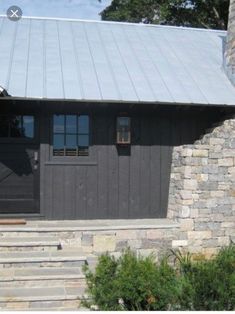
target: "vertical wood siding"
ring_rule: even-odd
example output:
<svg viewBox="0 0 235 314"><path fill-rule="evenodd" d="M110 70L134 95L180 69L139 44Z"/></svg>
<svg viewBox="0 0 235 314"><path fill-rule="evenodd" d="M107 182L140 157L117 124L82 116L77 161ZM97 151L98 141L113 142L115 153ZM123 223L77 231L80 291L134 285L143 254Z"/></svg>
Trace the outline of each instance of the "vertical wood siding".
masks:
<svg viewBox="0 0 235 314"><path fill-rule="evenodd" d="M31 112L32 108L39 118L38 121L40 132L40 214L45 219L116 219L159 218L166 217L167 211L172 152L174 146L193 143L204 133L207 128L211 128L214 123L223 119L220 109L195 108L159 106L155 108L144 104L139 107L118 104L105 106L93 104L47 103L23 102L10 104L6 102L1 111L8 112L11 107L11 112L24 113ZM51 136L51 120L54 113L75 114L79 113L89 114L91 121L91 145L89 149L89 156L73 158L65 157L52 157ZM117 146L115 142L116 117L123 111L127 111L131 119L131 143L130 147ZM11 185L18 184L14 178ZM0 194L4 192L5 186L0 190ZM2 150L6 153L4 146L2 144ZM8 149L16 149L12 146Z"/></svg>
<svg viewBox="0 0 235 314"><path fill-rule="evenodd" d="M45 160L43 192L44 202L44 211L46 219L117 219L140 218L166 218L172 153L173 146L192 142L198 138L208 124L207 118L181 113L177 115L173 112L162 115L160 110L153 115L139 114L132 115L132 143L130 147L116 147L115 142L115 121L117 113L91 113L92 127L92 144L89 157L81 157L75 162L69 163L68 159L61 161Z"/></svg>

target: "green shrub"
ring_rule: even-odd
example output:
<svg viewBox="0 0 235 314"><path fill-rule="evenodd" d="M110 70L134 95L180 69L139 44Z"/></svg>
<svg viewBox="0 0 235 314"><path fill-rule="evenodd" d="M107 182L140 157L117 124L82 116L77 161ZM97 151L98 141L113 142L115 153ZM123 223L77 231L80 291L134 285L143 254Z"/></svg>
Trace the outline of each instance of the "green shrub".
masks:
<svg viewBox="0 0 235 314"><path fill-rule="evenodd" d="M115 282L116 278L116 272L118 263L116 262L114 258L107 254L100 256L96 269L94 273L90 271L87 265L84 266L84 272L86 277L87 285L87 291L92 300L83 302L83 305L89 308L93 305L98 305L99 309L106 310L120 310L120 306L118 302L117 302L119 297Z"/></svg>
<svg viewBox="0 0 235 314"><path fill-rule="evenodd" d="M175 301L177 294L177 284L176 275L174 269L171 267L163 260L159 266L154 261L154 257L150 256L145 258L141 257L138 258L132 251L126 251L123 256L118 260L119 264L117 270L117 288L120 292L120 298L123 302L124 308L127 310L167 310L171 304L175 303Z"/></svg>
<svg viewBox="0 0 235 314"><path fill-rule="evenodd" d="M190 254L183 255L179 252L174 252L175 260L175 267L170 266L164 258L158 266L154 260L154 256L145 257L137 257L136 254L129 250L125 251L120 258L116 259L107 254L100 256L95 272L91 272L88 267L84 268L88 287L87 291L91 301L85 303L86 306L97 305L100 310L210 310L218 311L223 310L235 310L235 247L231 246L227 248L222 249L214 259L208 260L193 261Z"/></svg>
<svg viewBox="0 0 235 314"><path fill-rule="evenodd" d="M181 308L188 309L192 309L198 311L202 310L207 311L214 310L212 311L235 310L235 246L230 246L230 247L222 249L214 259L210 260L203 260L195 262L189 259L185 262L185 258L181 259L180 254L175 254L179 263L178 266L180 273L184 278L183 283L184 281L183 294L180 302Z"/></svg>
<svg viewBox="0 0 235 314"><path fill-rule="evenodd" d="M235 247L230 245L230 247L223 249L219 252L218 256L212 260L199 262L195 264L193 273L190 277L195 290L194 306L195 310L211 310L215 311L230 310L235 310Z"/></svg>
<svg viewBox="0 0 235 314"><path fill-rule="evenodd" d="M159 266L155 264L153 256L145 257L137 257L135 253L127 249L117 261L112 257L106 254L100 257L98 263L95 273L90 272L86 266L85 271L88 287L87 292L91 298L91 302L84 304L89 307L92 304L97 305L100 310L166 310L171 308L173 304L177 303L179 284L177 280L176 274L174 269L168 265L166 261L162 261Z"/></svg>

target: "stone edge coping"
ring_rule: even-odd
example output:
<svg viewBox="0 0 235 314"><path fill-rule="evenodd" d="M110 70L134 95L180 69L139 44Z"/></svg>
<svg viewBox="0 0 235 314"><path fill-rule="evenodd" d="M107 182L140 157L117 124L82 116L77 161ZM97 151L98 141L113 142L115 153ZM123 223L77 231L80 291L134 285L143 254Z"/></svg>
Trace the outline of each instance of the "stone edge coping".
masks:
<svg viewBox="0 0 235 314"><path fill-rule="evenodd" d="M107 221L101 222L103 221L93 221L94 225L90 225L85 222L78 221L78 226L73 221L69 227L68 222L69 221L65 221L65 226L56 226L56 222L52 224L52 223L48 222L48 226L46 226L46 222L41 222L41 221L37 224L29 222L28 226L4 227L0 226L0 232L45 232L56 231L61 232L72 231L70 232L77 231L99 231L122 230L132 230L155 229L167 229L180 228L180 224L174 221L171 221L167 219L163 219L158 221L155 219L148 222L139 220L138 221L134 220L130 224L131 220L125 220L120 223L120 221L111 220L110 225L108 225ZM116 223L116 225L113 224Z"/></svg>

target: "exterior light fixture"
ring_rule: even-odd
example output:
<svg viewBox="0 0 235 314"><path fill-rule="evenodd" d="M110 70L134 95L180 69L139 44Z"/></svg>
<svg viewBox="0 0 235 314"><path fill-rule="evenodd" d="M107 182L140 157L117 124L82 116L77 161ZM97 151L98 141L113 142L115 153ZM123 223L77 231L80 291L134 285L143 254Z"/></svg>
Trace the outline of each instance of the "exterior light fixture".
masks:
<svg viewBox="0 0 235 314"><path fill-rule="evenodd" d="M119 116L118 118L117 116L116 129L116 135L117 135L116 139L116 143L120 145L127 145L131 144L131 121L130 117L124 116Z"/></svg>

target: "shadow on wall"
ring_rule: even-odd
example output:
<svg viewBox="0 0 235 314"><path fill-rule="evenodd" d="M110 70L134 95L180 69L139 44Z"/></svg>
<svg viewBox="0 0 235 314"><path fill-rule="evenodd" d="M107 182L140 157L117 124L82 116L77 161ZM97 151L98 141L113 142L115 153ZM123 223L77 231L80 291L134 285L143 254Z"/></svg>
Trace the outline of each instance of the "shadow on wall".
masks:
<svg viewBox="0 0 235 314"><path fill-rule="evenodd" d="M14 173L18 176L22 176L24 175L26 176L32 173L32 166L34 155L33 157L33 152L29 152L27 149L27 146L23 145L23 146L19 145L19 147L17 147L18 145L11 146L8 144L1 144L0 155L0 184L10 176Z"/></svg>
<svg viewBox="0 0 235 314"><path fill-rule="evenodd" d="M191 107L176 109L178 108L172 108L167 110L160 107L156 109L143 112L134 110L129 112L129 116L131 117L131 146L145 146L172 147L181 145L192 144L206 133L219 123L224 120L225 114L220 108L189 108ZM115 127L116 123L116 118L118 115L118 111L109 109L110 112L102 112L102 110L91 113L93 122L92 133L92 145L112 145L116 146L116 131ZM120 155L129 155L131 150L129 146L117 146L117 153Z"/></svg>

